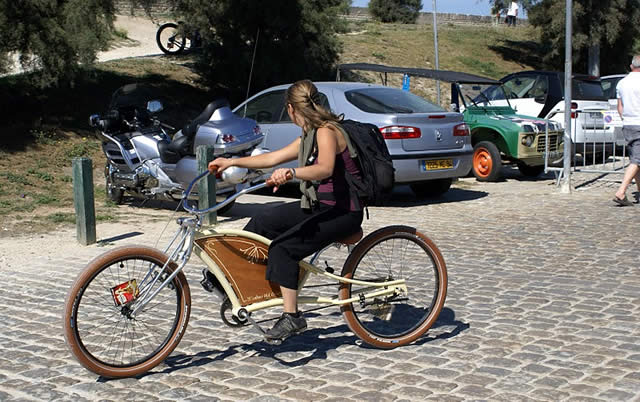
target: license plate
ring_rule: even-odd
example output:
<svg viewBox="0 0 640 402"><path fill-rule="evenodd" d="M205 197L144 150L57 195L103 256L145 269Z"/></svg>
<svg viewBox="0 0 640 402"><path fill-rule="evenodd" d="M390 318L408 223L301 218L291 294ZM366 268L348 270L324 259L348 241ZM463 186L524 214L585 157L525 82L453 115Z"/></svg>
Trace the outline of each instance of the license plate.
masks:
<svg viewBox="0 0 640 402"><path fill-rule="evenodd" d="M440 159L438 160L425 160L421 161L421 170L424 171L434 170L449 169L453 168L453 159Z"/></svg>

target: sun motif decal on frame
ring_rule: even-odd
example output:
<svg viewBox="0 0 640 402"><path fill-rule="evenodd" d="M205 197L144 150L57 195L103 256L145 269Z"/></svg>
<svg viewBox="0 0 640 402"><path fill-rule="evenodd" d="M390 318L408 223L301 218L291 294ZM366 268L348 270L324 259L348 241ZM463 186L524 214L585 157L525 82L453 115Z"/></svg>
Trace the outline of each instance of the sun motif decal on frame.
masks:
<svg viewBox="0 0 640 402"><path fill-rule="evenodd" d="M244 249L240 248L238 249L246 256L248 261L252 263L266 264L268 253L266 249L255 244L247 242L250 245Z"/></svg>

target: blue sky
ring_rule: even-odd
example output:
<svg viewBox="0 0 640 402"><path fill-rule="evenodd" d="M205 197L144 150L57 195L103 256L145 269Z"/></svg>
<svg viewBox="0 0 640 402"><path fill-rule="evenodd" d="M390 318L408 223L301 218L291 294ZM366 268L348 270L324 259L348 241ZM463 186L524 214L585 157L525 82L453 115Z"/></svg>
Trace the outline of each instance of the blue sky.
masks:
<svg viewBox="0 0 640 402"><path fill-rule="evenodd" d="M437 0L436 9L437 7L437 12L482 15L490 15L490 4L488 0ZM432 11L433 0L422 0L423 7L423 11L430 12ZM352 6L361 7L366 7L369 1L367 0L352 0Z"/></svg>

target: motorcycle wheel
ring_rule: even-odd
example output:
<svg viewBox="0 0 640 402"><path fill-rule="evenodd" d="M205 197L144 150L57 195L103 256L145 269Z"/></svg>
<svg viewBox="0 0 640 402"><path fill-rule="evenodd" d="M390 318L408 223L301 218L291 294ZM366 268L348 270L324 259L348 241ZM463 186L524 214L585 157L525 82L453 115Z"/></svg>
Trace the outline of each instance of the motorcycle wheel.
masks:
<svg viewBox="0 0 640 402"><path fill-rule="evenodd" d="M119 205L122 204L124 195L124 190L118 188L114 185L111 177L109 173L109 168L108 163L105 167L105 179L106 183L105 184L106 188L105 190L107 198L111 201Z"/></svg>

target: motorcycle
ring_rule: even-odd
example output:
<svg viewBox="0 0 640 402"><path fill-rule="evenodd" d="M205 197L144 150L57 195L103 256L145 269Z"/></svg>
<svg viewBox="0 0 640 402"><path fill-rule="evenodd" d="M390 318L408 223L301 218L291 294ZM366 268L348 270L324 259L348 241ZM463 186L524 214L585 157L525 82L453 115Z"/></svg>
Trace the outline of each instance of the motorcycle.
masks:
<svg viewBox="0 0 640 402"><path fill-rule="evenodd" d="M102 150L106 157L105 176L107 197L118 204L122 203L125 194L144 199L164 199L178 201L186 187L199 173L194 150L201 145L213 145L214 156L237 157L262 154L268 151L258 147L264 136L256 122L252 119L239 117L232 113L226 99L217 99L207 105L203 112L180 130L171 138L166 131L175 129L160 121L156 115L164 109L160 100L143 100L150 92L147 87L136 84L128 84L114 91L107 113L90 115L89 124L96 128L102 142ZM216 176L216 199L220 202L265 174L264 170L252 170L245 181L234 176L232 172ZM217 213L224 213L234 206L231 202ZM190 198L197 199L197 193ZM142 106L146 101L146 108Z"/></svg>

